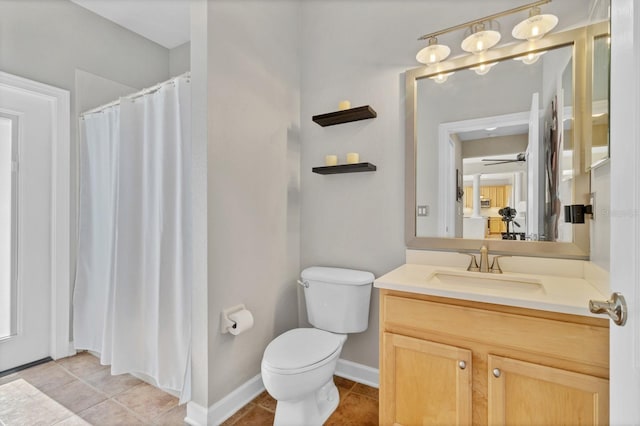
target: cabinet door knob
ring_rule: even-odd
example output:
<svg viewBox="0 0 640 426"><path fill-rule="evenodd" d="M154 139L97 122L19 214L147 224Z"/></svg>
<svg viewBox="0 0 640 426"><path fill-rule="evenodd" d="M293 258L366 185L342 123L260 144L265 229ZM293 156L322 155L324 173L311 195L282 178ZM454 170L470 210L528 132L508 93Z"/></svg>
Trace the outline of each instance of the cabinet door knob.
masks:
<svg viewBox="0 0 640 426"><path fill-rule="evenodd" d="M501 376L501 372L500 369L496 368L492 371L494 377L499 378Z"/></svg>
<svg viewBox="0 0 640 426"><path fill-rule="evenodd" d="M466 362L464 361L459 361L458 365L460 369L464 370L466 367Z"/></svg>

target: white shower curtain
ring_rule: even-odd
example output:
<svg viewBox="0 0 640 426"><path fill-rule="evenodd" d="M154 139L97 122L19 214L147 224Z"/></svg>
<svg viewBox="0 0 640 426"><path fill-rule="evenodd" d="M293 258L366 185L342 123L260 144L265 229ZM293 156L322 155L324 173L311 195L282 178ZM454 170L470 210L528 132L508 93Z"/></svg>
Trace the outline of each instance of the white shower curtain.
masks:
<svg viewBox="0 0 640 426"><path fill-rule="evenodd" d="M142 373L154 379L160 387L180 393L182 403L190 398L191 294L190 96L188 77L182 76L146 95L120 99L120 104L95 113L86 114L81 121L80 196L77 273L74 294L74 343L77 349L88 349L99 353L103 364L110 364L112 373Z"/></svg>

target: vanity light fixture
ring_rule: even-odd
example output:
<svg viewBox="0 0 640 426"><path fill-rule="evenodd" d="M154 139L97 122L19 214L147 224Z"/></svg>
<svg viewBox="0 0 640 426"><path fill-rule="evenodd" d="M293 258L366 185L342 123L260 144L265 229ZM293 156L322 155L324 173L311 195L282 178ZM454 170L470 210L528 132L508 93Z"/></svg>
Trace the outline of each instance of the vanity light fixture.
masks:
<svg viewBox="0 0 640 426"><path fill-rule="evenodd" d="M484 75L488 73L491 69L494 66L498 64L498 62L494 62L490 63L485 63L472 67L468 68L471 70L475 71L476 74L480 75Z"/></svg>
<svg viewBox="0 0 640 426"><path fill-rule="evenodd" d="M438 31L423 35L417 40L428 40L428 46L420 50L416 56L417 61L427 65L439 63L450 55L451 50L448 46L438 43L437 36L461 30L466 30L465 37L461 44L462 49L473 54L481 54L499 43L501 39L498 18L529 10L529 17L518 24L512 31L513 37L531 41L540 39L557 25L558 19L554 14L540 14L540 6L551 2L553 0L540 0L530 3ZM522 59L526 63L534 63L538 58L532 56L526 60Z"/></svg>
<svg viewBox="0 0 640 426"><path fill-rule="evenodd" d="M515 60L519 60L523 62L525 64L530 65L536 63L541 56L546 53L546 51L542 51L540 52L531 52L525 55L513 58Z"/></svg>
<svg viewBox="0 0 640 426"><path fill-rule="evenodd" d="M454 74L454 72L451 72L447 73L439 73L435 75L428 77L438 84L441 84L447 81L448 77Z"/></svg>
<svg viewBox="0 0 640 426"><path fill-rule="evenodd" d="M480 54L495 46L501 40L501 34L497 31L490 28L486 30L486 25L483 21L482 23L477 23L471 26L470 29L471 34L466 37L461 43L461 47L464 51L475 54Z"/></svg>
<svg viewBox="0 0 640 426"><path fill-rule="evenodd" d="M447 45L438 44L438 41L436 37L433 37L428 39L428 46L420 50L416 56L417 61L424 64L428 65L432 65L442 61L450 55L451 50Z"/></svg>
<svg viewBox="0 0 640 426"><path fill-rule="evenodd" d="M519 39L533 41L540 39L557 25L558 19L555 15L549 14L540 14L540 7L534 7L530 10L530 14L528 18L522 21L513 28L512 35L514 38Z"/></svg>

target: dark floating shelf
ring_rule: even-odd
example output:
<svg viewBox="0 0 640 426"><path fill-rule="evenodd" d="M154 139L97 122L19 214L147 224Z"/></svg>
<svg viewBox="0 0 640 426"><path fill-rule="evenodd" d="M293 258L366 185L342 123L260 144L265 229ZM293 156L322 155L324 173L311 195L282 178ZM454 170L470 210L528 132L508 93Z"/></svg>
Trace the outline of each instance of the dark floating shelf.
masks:
<svg viewBox="0 0 640 426"><path fill-rule="evenodd" d="M330 166L316 167L312 168L312 172L325 175L328 174L335 174L348 173L363 172L376 171L377 169L375 165L367 162L368 163L342 164L343 165Z"/></svg>
<svg viewBox="0 0 640 426"><path fill-rule="evenodd" d="M345 110L312 116L312 120L323 127L361 120L369 119L377 117L377 112L367 105L365 106L357 107Z"/></svg>

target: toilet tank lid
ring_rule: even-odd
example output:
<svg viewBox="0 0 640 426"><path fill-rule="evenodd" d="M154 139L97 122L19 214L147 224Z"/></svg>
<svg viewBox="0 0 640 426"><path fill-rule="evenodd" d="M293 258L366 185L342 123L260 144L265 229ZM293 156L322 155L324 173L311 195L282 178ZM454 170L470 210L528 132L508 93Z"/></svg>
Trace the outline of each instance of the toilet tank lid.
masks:
<svg viewBox="0 0 640 426"><path fill-rule="evenodd" d="M303 270L301 274L302 279L305 280L319 281L338 284L351 285L364 285L373 283L375 277L371 272L349 269L329 267L312 266Z"/></svg>

